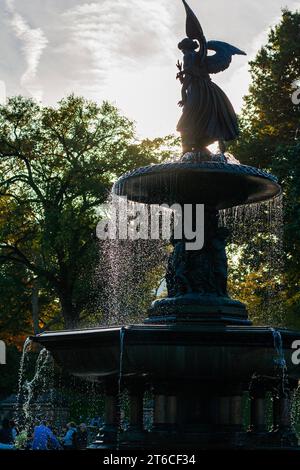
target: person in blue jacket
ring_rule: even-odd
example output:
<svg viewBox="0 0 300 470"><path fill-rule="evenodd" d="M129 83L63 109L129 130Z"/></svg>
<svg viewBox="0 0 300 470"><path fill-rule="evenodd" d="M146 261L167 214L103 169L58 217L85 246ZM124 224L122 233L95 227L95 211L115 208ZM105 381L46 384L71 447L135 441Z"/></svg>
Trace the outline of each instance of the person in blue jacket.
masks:
<svg viewBox="0 0 300 470"><path fill-rule="evenodd" d="M61 446L58 440L51 430L46 421L42 421L39 425L35 426L32 444L32 450L42 450L57 449L61 449Z"/></svg>

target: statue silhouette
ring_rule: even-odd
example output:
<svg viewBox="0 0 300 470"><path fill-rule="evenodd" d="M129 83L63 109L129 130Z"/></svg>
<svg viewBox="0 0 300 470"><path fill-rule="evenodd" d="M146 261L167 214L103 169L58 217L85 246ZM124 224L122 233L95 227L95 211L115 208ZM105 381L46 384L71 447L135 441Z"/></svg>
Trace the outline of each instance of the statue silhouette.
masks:
<svg viewBox="0 0 300 470"><path fill-rule="evenodd" d="M247 55L243 51L229 44L219 41L206 41L202 28L197 18L187 3L183 0L187 15L186 26L187 37L178 44L179 49L183 52L183 65L178 62L177 66L179 70L177 77L182 82L182 97L179 105L184 109L176 129L181 133L183 153L202 150L208 145L216 141L220 141L220 147L224 148L223 142L233 140L238 136L238 123L234 109L226 95L216 84L211 81L210 74L215 74L225 70L230 66L233 55ZM208 56L208 49L216 52L213 56Z"/></svg>

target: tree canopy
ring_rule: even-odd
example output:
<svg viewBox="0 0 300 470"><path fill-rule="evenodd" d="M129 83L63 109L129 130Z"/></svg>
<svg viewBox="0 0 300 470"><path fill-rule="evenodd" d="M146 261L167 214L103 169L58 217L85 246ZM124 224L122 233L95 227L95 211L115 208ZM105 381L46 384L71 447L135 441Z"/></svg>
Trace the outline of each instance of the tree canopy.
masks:
<svg viewBox="0 0 300 470"><path fill-rule="evenodd" d="M243 163L270 169L273 167L275 153L280 145L294 145L299 136L300 128L300 106L292 103L292 96L296 82L300 77L300 12L292 12L288 10L283 10L281 21L269 33L268 43L261 48L256 57L250 64L251 82L249 92L244 99L244 106L240 116L241 136L234 148Z"/></svg>
<svg viewBox="0 0 300 470"><path fill-rule="evenodd" d="M281 21L270 32L267 44L262 47L255 58L250 64L250 69L252 81L240 117L241 134L239 140L232 146L231 150L242 163L252 165L269 170L277 176L283 188L283 255L284 267L281 273L277 273L277 293L283 301L284 321L286 325L299 327L300 298L299 294L300 282L300 244L299 240L300 222L300 105L293 103L292 96L296 82L300 77L300 12L292 12L286 9L282 13ZM268 280L257 266L249 282L244 285L244 293L240 292L242 298L247 291L248 300L257 304L261 312L260 321L263 317L263 310L261 301L267 286L275 281L274 276ZM261 251L262 266L267 264L268 252L269 248L265 246ZM272 240L272 244L280 245L281 240ZM276 317L276 307L272 318Z"/></svg>
<svg viewBox="0 0 300 470"><path fill-rule="evenodd" d="M11 98L5 106L0 108L0 283L10 284L2 300L11 310L11 315L18 312L18 322L24 314L24 325L29 322L25 312L32 310L35 329L60 321L66 328L73 328L95 308L93 299L96 294L91 281L91 275L98 260L95 230L98 219L97 209L107 198L114 179L125 172L137 167L161 161L169 156L176 142L173 137L137 141L135 134L134 124L120 113L116 107L105 101L100 105L72 95L62 100L56 108L44 107L29 99L18 97ZM0 317L8 324L11 320L5 306ZM15 299L11 304L9 298Z"/></svg>

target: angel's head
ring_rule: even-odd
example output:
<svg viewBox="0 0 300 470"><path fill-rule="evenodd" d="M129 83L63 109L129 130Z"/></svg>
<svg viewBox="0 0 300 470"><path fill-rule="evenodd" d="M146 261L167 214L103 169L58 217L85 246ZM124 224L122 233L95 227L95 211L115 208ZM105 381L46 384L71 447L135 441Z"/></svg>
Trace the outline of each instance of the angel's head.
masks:
<svg viewBox="0 0 300 470"><path fill-rule="evenodd" d="M196 50L199 46L198 42L189 38L185 38L178 44L178 48L182 51L192 51Z"/></svg>

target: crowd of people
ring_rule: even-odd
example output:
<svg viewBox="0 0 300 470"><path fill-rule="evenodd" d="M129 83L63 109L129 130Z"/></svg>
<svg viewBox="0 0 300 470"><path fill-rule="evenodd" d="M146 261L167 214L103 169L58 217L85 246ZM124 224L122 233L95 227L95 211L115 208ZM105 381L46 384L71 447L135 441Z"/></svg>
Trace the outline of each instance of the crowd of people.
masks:
<svg viewBox="0 0 300 470"><path fill-rule="evenodd" d="M0 431L0 449L12 450L15 449L38 450L83 450L87 448L89 439L88 427L85 423L81 423L78 427L74 422L69 422L65 428L57 429L44 419L38 422L28 431L19 431L14 421L12 420L4 419Z"/></svg>

